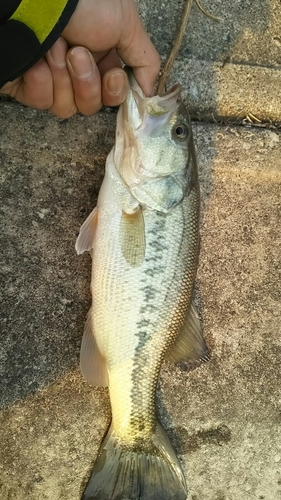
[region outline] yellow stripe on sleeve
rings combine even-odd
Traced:
[[[42,44],[51,32],[57,23],[69,0],[22,0],[19,6],[10,19],[12,19],[23,23],[33,31],[41,44]]]

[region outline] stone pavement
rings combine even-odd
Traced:
[[[262,120],[280,121],[281,111],[281,21],[279,0],[202,0],[201,4],[208,12],[221,18],[221,22],[216,22],[204,16],[193,1],[193,5],[184,40],[175,68],[173,81],[178,79],[182,84],[191,115],[201,119],[225,118],[232,117],[243,119],[250,113]],[[178,1],[162,0],[161,3],[139,0],[140,9],[147,27],[155,44],[164,60],[169,52],[175,35],[184,4],[184,0]]]
[[[160,418],[168,432],[184,467],[189,489],[189,500],[281,500],[281,410],[280,377],[281,345],[280,336],[281,295],[280,256],[281,140],[279,128],[240,126],[241,121],[250,113],[267,122],[281,122],[279,90],[281,50],[279,1],[204,1],[204,7],[225,20],[218,24],[206,18],[193,6],[187,36],[172,78],[182,83],[185,97],[193,116],[204,121],[193,125],[199,165],[202,196],[202,238],[196,293],[206,338],[212,353],[211,361],[189,372],[164,362],[157,399]],[[89,306],[90,256],[76,257],[74,246],[79,227],[95,204],[103,173],[105,159],[114,141],[115,114],[105,110],[91,118],[77,116],[69,120],[60,120],[47,113],[24,108],[13,102],[0,101],[0,179],[1,241],[0,270],[1,274],[0,415],[0,498],[4,500],[78,500],[110,417],[110,408],[106,389],[88,387],[77,368],[84,321]],[[163,57],[167,54],[183,2],[139,2],[143,19]],[[211,116],[225,120],[226,124],[210,123]]]

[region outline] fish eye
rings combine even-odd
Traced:
[[[174,131],[176,135],[176,137],[178,141],[182,141],[186,139],[188,135],[188,127],[184,124],[178,124],[174,126]]]

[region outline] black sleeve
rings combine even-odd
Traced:
[[[51,47],[59,37],[67,24],[77,5],[78,0],[1,0],[0,13],[0,88],[6,83],[20,76],[37,62]]]

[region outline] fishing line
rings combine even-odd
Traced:
[[[187,0],[184,9],[178,34],[176,38],[172,49],[163,69],[161,70],[157,88],[156,91],[156,95],[160,95],[162,94],[168,80],[172,68],[181,46],[187,23],[189,18],[193,0]],[[206,11],[201,5],[198,0],[195,0],[196,5],[202,13],[211,19],[215,21],[220,22],[221,18],[214,16]]]

